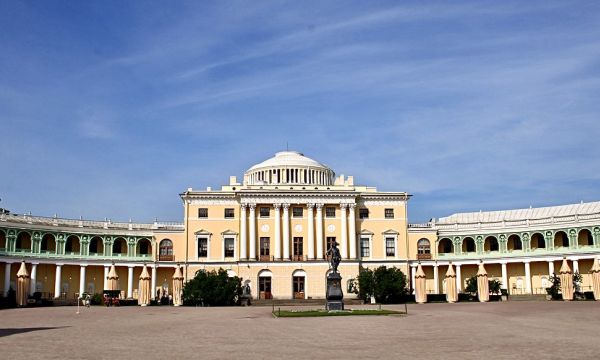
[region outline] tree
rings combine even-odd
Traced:
[[[477,276],[473,276],[467,279],[467,284],[465,290],[465,292],[475,295],[477,294],[478,290]],[[489,292],[492,294],[497,295],[501,293],[501,284],[500,280],[494,279],[488,280]]]
[[[549,279],[549,280],[552,284],[550,287],[546,288],[548,295],[551,295],[552,299],[556,299],[555,300],[560,298],[559,294],[561,289],[561,280],[559,276],[554,273]]]
[[[360,270],[359,274],[357,278],[358,284],[358,297],[367,302],[373,295],[378,303],[397,303],[401,301],[403,296],[407,293],[406,285],[407,281],[405,274],[400,270],[394,267],[388,268],[381,266],[374,270],[364,268]]]
[[[200,270],[196,273],[195,277],[185,284],[183,290],[183,296],[184,304],[188,305],[229,306],[239,304],[239,299],[242,294],[241,281],[237,276],[229,277],[226,270],[221,268],[217,271],[213,270],[212,271]]]

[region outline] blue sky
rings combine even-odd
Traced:
[[[372,1],[258,2],[204,1],[200,2],[150,1],[145,2],[1,1],[0,10],[0,207],[39,215],[141,221],[182,219],[182,204],[177,194],[189,187],[201,188],[225,184],[230,174],[240,176],[248,168],[288,146],[331,166],[338,174],[353,175],[357,183],[375,186],[384,191],[406,191],[414,195],[409,204],[409,220],[419,222],[457,212],[539,206],[600,200],[600,3],[559,1],[425,2]]]

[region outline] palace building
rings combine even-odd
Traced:
[[[101,293],[106,286],[109,267],[114,263],[119,277],[119,287],[124,298],[137,298],[139,278],[144,264],[150,267],[152,293],[169,292],[175,267],[181,266],[186,279],[191,279],[198,270],[223,268],[250,286],[254,298],[297,299],[324,298],[329,267],[326,253],[333,241],[338,243],[342,258],[339,270],[345,282],[355,279],[361,267],[375,268],[382,265],[400,268],[414,284],[415,268],[420,261],[427,277],[427,293],[445,293],[443,277],[450,262],[455,266],[457,287],[464,290],[466,278],[476,274],[479,262],[483,261],[490,277],[498,279],[510,294],[542,294],[549,285],[549,276],[557,271],[563,258],[567,258],[572,268],[583,275],[583,289],[591,288],[590,269],[596,256],[600,256],[600,202],[538,208],[456,214],[424,224],[410,224],[407,219],[410,195],[405,192],[382,192],[373,187],[356,185],[352,176],[337,176],[332,169],[298,152],[285,151],[247,169],[240,182],[235,175],[218,190],[198,190],[190,188],[180,194],[183,204],[183,223],[121,223],[0,213],[0,277],[5,295],[15,284],[19,264],[24,260],[31,278],[30,292],[41,292],[45,298],[75,299],[80,293]]]

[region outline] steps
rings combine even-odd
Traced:
[[[325,299],[270,299],[268,300],[252,300],[252,306],[314,306],[325,307],[326,301]],[[356,299],[344,299],[344,305],[359,305],[364,303],[360,300]]]
[[[508,301],[546,301],[546,295],[539,294],[537,295],[511,295],[508,297]]]

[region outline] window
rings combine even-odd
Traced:
[[[208,218],[208,208],[199,208],[198,211],[198,217],[201,218]]]
[[[208,255],[208,239],[206,238],[198,238],[198,257],[207,257]]]
[[[395,239],[392,237],[387,237],[385,238],[386,246],[386,256],[395,256]]]
[[[392,208],[386,208],[385,211],[385,218],[388,219],[393,219],[394,217],[394,209]]]
[[[327,251],[332,248],[334,243],[336,242],[336,238],[334,237],[328,237],[326,238],[327,244]]]
[[[261,217],[265,218],[270,216],[270,208],[268,207],[260,207],[259,210],[260,217]]]
[[[225,208],[224,211],[224,217],[227,218],[234,218],[234,209],[232,208]]]
[[[360,249],[361,257],[370,257],[370,239],[367,237],[361,237],[360,240]]]
[[[293,217],[301,218],[303,215],[303,208],[301,207],[293,207],[292,209],[292,213]]]
[[[227,259],[228,258],[234,257],[234,253],[235,253],[234,249],[234,245],[235,243],[233,238],[226,238],[224,241],[224,255]]]
[[[325,214],[327,218],[333,218],[335,217],[336,209],[335,207],[326,207],[325,210]]]
[[[430,254],[430,244],[429,240],[422,238],[424,239],[420,239],[417,244],[418,250],[418,254]]]
[[[365,219],[369,217],[369,210],[366,208],[362,208],[360,209],[359,210],[359,219]]]
[[[304,297],[304,288],[305,280],[304,276],[294,276],[293,279],[293,284],[294,298],[298,298],[303,299]]]
[[[301,261],[303,257],[303,238],[301,237],[294,237],[293,240],[293,260],[296,261]]]
[[[261,237],[260,240],[260,254],[261,260],[266,261],[269,259],[270,255],[270,238],[268,237]]]
[[[173,259],[173,244],[171,240],[167,239],[164,239],[160,242],[159,247],[159,260],[168,261],[172,261]]]

